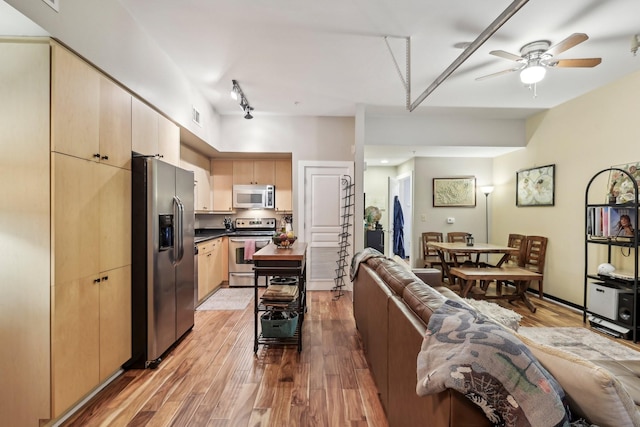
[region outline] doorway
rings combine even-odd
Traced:
[[[405,258],[413,259],[412,252],[413,197],[413,172],[410,173],[388,178],[388,191],[389,195],[388,202],[388,223],[387,230],[389,230],[389,244],[387,248],[387,256],[394,257],[394,244],[396,233],[402,232],[403,237]],[[402,230],[396,230],[394,222],[394,200],[397,195],[404,220]]]
[[[308,244],[306,257],[307,269],[306,285],[308,290],[330,290],[335,286],[336,268],[338,258],[344,203],[342,178],[347,175],[354,179],[354,164],[350,162],[300,162],[299,164],[299,188],[303,189],[303,197],[299,198],[298,212],[302,214],[303,220],[299,226],[299,233]],[[349,266],[354,253],[349,253],[346,261]],[[351,233],[349,247],[353,249],[353,233]],[[351,215],[351,231],[353,231],[353,215]]]

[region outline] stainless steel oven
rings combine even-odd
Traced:
[[[250,287],[254,286],[254,282],[253,261],[250,256],[246,256],[246,249],[250,250],[255,245],[255,251],[260,250],[271,242],[271,237],[275,229],[276,220],[273,218],[267,218],[263,219],[257,218],[240,218],[235,220],[235,231],[229,235],[229,287]]]

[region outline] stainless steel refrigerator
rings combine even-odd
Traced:
[[[161,356],[194,326],[194,291],[195,287],[194,244],[194,176],[192,172],[181,169],[154,158],[136,157],[132,161],[132,358],[127,367],[155,367],[161,360]]]

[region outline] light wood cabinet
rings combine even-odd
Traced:
[[[292,211],[292,162],[288,159],[277,159],[275,162],[275,206],[277,212],[288,212]]]
[[[130,323],[131,309],[130,283],[131,201],[131,171],[58,153],[52,153],[53,247],[54,295],[52,302],[52,375],[53,416],[58,416],[112,374],[131,357]]]
[[[99,144],[100,162],[127,169],[131,169],[131,123],[132,119],[131,110],[131,104],[132,96],[120,86],[104,76],[100,76]]]
[[[213,211],[232,211],[233,209],[232,191],[233,185],[233,173],[234,161],[230,160],[211,159],[211,179],[212,201]]]
[[[54,43],[52,47],[51,99],[51,141],[52,151],[124,168],[130,169],[131,149],[131,95],[122,88],[62,46]]]
[[[132,97],[132,151],[145,155],[160,155],[158,148],[158,113],[136,97]]]
[[[131,356],[131,322],[130,311],[131,291],[130,287],[131,275],[130,265],[120,268],[53,286],[52,349],[53,417],[59,416],[90,391],[117,371]],[[128,310],[123,310],[123,306],[128,306]]]
[[[221,237],[198,244],[198,304],[203,301],[214,291],[219,288],[222,282],[227,279],[228,275],[228,239],[225,237]]]
[[[209,285],[210,281],[209,276],[211,268],[210,264],[212,260],[212,246],[211,242],[199,243],[198,246],[198,303],[202,302],[209,294]]]
[[[51,113],[51,143],[52,151],[63,153],[85,159],[92,159],[98,161],[100,157],[99,141],[100,75],[94,68],[62,46],[53,43],[51,54]]]
[[[210,160],[205,156],[185,146],[181,146],[180,167],[194,172],[194,207],[195,211],[208,211],[212,210],[211,195],[210,170]]]
[[[236,185],[250,184],[273,185],[275,181],[275,162],[272,160],[233,160],[233,184]]]
[[[52,410],[53,416],[57,417],[98,384],[99,374],[99,368],[98,364],[100,339],[99,334],[100,315],[99,310],[99,274],[53,285],[52,338],[51,342],[52,354]]]
[[[180,166],[180,130],[178,126],[164,116],[160,115],[158,117],[158,126],[159,130],[158,137],[158,152],[163,156],[162,159],[168,163],[178,167]]]
[[[172,122],[161,115],[155,110],[137,98],[132,97],[132,142],[132,151],[144,155],[157,156],[163,161],[180,167],[180,151],[179,128]]]
[[[208,171],[198,167],[194,167],[194,176],[196,191],[196,210],[212,210],[211,195],[210,177]]]
[[[122,307],[131,308],[131,265],[126,266],[108,271],[101,276],[100,289],[100,345],[99,382],[104,381],[120,368],[131,356],[131,309],[123,310]]]

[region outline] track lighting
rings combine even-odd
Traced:
[[[248,101],[241,88],[236,80],[232,80],[232,89],[230,94],[231,98],[239,102],[239,104],[245,114],[244,117],[246,119],[252,119],[253,117],[251,113],[254,109],[250,106]]]

